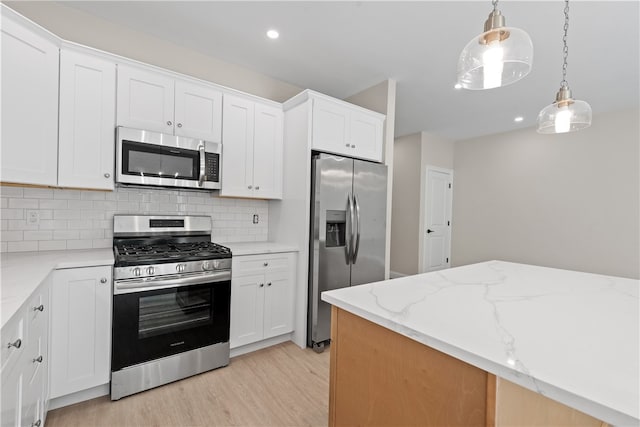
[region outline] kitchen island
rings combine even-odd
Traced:
[[[331,362],[330,425],[396,424],[413,425],[511,425],[519,423],[531,425],[602,425],[601,421],[614,425],[638,425],[640,421],[639,362],[639,280],[628,279],[497,261],[492,261],[446,270],[325,292],[321,299],[333,305]]]

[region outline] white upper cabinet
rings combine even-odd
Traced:
[[[283,125],[283,114],[280,108],[256,103],[254,101],[225,94],[223,105],[223,127],[222,188],[220,194],[224,196],[270,199],[282,199]]]
[[[60,55],[60,104],[59,121],[58,186],[112,190],[114,187],[115,113],[116,91],[116,64],[104,59],[69,50],[63,49]]]
[[[222,92],[215,89],[183,81],[176,81],[175,90],[175,135],[184,136],[216,142],[220,142],[221,138],[222,114]]]
[[[316,150],[376,161],[382,161],[383,139],[383,128],[384,116],[351,105],[345,102],[324,97],[320,98],[312,98],[312,148]]]
[[[58,109],[58,67],[59,49],[57,45],[42,35],[23,26],[12,20],[8,13],[3,9],[1,20],[1,76],[2,98],[1,129],[2,152],[0,168],[0,181],[29,184],[55,186],[57,182],[57,161]]]
[[[164,74],[123,65],[118,65],[117,104],[117,125],[172,134],[215,142],[221,142],[222,92],[214,88],[185,81],[177,80]]]

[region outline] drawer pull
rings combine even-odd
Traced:
[[[40,427],[42,423],[40,419],[39,419],[30,425],[33,427]]]
[[[38,357],[33,359],[33,363],[42,363],[43,359],[43,356],[41,355],[39,356]]]
[[[44,305],[41,304],[41,305],[34,307],[33,306],[33,311],[38,311],[43,312],[44,310]]]
[[[262,283],[258,286],[260,287],[264,287],[264,284]]]
[[[264,264],[264,267],[266,267],[268,266],[268,262],[264,262],[263,266]]]
[[[268,285],[266,286],[270,286],[269,287],[273,284],[270,282],[266,284]]]
[[[18,339],[12,343],[11,342],[9,343],[8,344],[7,348],[16,347],[14,348],[18,349],[21,347],[22,343],[21,339]]]

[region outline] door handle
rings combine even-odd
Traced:
[[[427,230],[427,234],[434,232],[436,231],[429,229]]]
[[[357,257],[359,252],[360,238],[360,210],[358,201],[357,197],[354,192],[353,198],[355,211],[356,227],[355,242],[352,259],[353,264],[356,264]]]
[[[205,148],[204,143],[201,143],[198,147],[199,152],[199,156],[200,170],[198,184],[201,187],[205,178],[205,170],[206,166],[205,161]]]
[[[347,194],[347,210],[346,217],[347,227],[345,239],[345,249],[346,265],[350,264],[352,256],[353,233],[354,215],[353,203],[352,201],[351,194]]]

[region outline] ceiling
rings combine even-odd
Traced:
[[[533,71],[524,79],[510,86],[484,91],[455,90],[457,58],[466,43],[482,31],[484,21],[492,8],[490,1],[423,1],[317,2],[169,1],[136,2],[96,1],[61,2],[66,5],[228,62],[237,64],[303,88],[310,88],[338,98],[345,98],[389,78],[397,81],[395,136],[425,131],[456,140],[534,126],[538,112],[553,101],[560,84],[562,63],[563,1],[503,1],[498,4],[508,25],[527,30],[534,44]],[[589,102],[595,114],[640,106],[640,1],[573,1],[570,7],[568,81],[575,98]],[[275,27],[282,35],[275,41],[266,38],[265,31]],[[512,121],[517,114],[525,118],[520,124]]]

